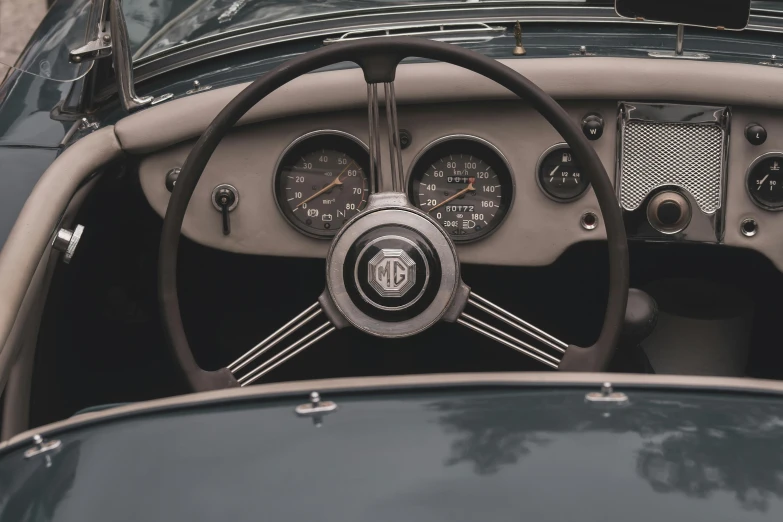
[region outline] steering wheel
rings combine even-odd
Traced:
[[[341,43],[311,51],[281,65],[249,85],[222,110],[195,144],[182,168],[170,199],[164,220],[159,255],[159,295],[167,339],[192,388],[197,392],[251,384],[333,331],[351,326],[378,337],[399,338],[417,334],[439,321],[458,323],[555,369],[570,371],[600,371],[606,368],[618,341],[627,303],[629,263],[627,242],[622,217],[607,172],[586,137],[557,102],[525,77],[497,61],[458,46],[411,37],[395,37]],[[180,231],[189,201],[207,163],[217,146],[243,115],[273,91],[300,76],[320,68],[345,61],[358,64],[368,85],[368,111],[370,123],[370,177],[374,179],[379,170],[380,134],[378,86],[383,83],[393,180],[391,192],[379,187],[364,210],[349,220],[334,237],[326,261],[326,287],[319,300],[227,367],[207,372],[197,365],[184,330],[177,294],[177,260]],[[404,191],[404,179],[398,134],[394,82],[397,65],[406,57],[418,57],[457,65],[497,82],[532,106],[554,127],[572,149],[595,192],[605,224],[609,254],[609,294],[602,330],[596,343],[589,347],[571,346],[474,293],[461,279],[459,260],[452,240],[439,223],[410,203]],[[251,370],[249,366],[288,336],[317,318],[325,319],[318,326]],[[465,311],[470,305],[529,338],[530,343],[481,320]]]

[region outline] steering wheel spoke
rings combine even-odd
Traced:
[[[404,184],[404,176],[400,143],[395,90],[394,82],[383,82],[384,101],[389,147],[389,161],[391,168],[391,192],[405,193]],[[383,179],[381,165],[382,157],[380,152],[381,134],[379,87],[380,83],[367,83],[368,99],[369,139],[371,173],[377,178],[377,192],[384,192]]]
[[[568,344],[514,315],[497,305],[471,291],[467,299],[466,306],[469,305],[529,337],[532,341],[526,342],[463,311],[456,319],[456,323],[466,327],[554,369],[558,369],[561,358],[568,348]],[[541,347],[534,346],[531,342],[537,342]]]
[[[230,372],[237,380],[240,386],[245,386],[254,382],[314,344],[334,331],[336,328],[329,320],[319,326],[240,377],[238,375],[243,369],[273,348],[286,338],[324,313],[320,303],[316,302],[272,334],[245,353],[227,367]]]

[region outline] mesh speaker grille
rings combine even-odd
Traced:
[[[690,193],[703,213],[712,214],[721,207],[722,152],[724,139],[723,130],[716,125],[680,124],[631,121],[626,123],[624,128],[619,197],[622,208],[629,210],[636,210],[653,189],[667,185],[680,186]]]

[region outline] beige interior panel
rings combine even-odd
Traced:
[[[783,98],[780,94],[781,71],[775,67],[705,61],[593,57],[499,60],[504,64],[523,74],[557,100],[599,99],[610,100],[657,100],[766,107],[783,109]],[[117,136],[125,150],[132,153],[150,152],[198,136],[214,118],[247,84],[208,91],[174,100],[126,117],[116,124]],[[244,124],[288,116],[366,108],[366,86],[360,69],[348,69],[305,75],[280,88],[251,110],[239,123]],[[475,100],[514,99],[506,89],[470,71],[444,63],[402,64],[397,70],[396,89],[397,100],[400,105]]]
[[[603,225],[592,231],[581,229],[580,216],[588,210],[598,213],[597,201],[591,189],[578,201],[567,204],[557,203],[545,197],[534,178],[537,161],[546,149],[562,140],[558,133],[534,110],[521,101],[481,102],[400,107],[399,127],[409,130],[413,137],[413,144],[403,151],[404,170],[408,172],[417,154],[431,142],[446,135],[459,134],[475,135],[494,144],[507,159],[513,172],[516,189],[514,201],[504,223],[490,236],[477,242],[457,247],[462,262],[504,265],[544,265],[553,262],[566,248],[579,241],[605,239]],[[183,234],[200,244],[236,253],[306,257],[325,257],[330,241],[308,238],[291,226],[280,213],[274,201],[273,180],[276,163],[284,149],[301,134],[320,129],[335,129],[350,133],[367,143],[367,120],[363,110],[345,113],[318,114],[309,118],[291,118],[243,127],[226,138],[213,155],[194,193],[183,226]],[[165,173],[183,164],[192,142],[144,158],[140,166],[141,183],[145,194],[157,213],[163,217],[170,196],[165,186]],[[565,107],[577,125],[588,111],[600,111],[609,122],[603,137],[593,143],[610,176],[614,179],[615,130],[613,123],[617,103],[597,102],[566,103]],[[221,217],[211,203],[211,192],[220,183],[229,183],[239,190],[240,204],[231,214],[232,234],[222,235]],[[388,157],[384,148],[383,172],[386,188],[391,186]],[[381,143],[388,143],[385,133]]]
[[[42,258],[51,247],[50,243],[57,225],[78,187],[89,175],[122,155],[122,151],[114,133],[113,127],[109,126],[99,130],[83,138],[64,151],[43,174],[25,203],[0,253],[0,294],[3,298],[0,314],[0,345],[4,349],[32,280]]]
[[[735,111],[733,115],[731,140],[729,147],[729,173],[727,181],[726,224],[725,244],[729,246],[748,248],[759,251],[770,259],[779,270],[783,271],[783,212],[769,211],[756,206],[749,196],[746,187],[746,176],[748,167],[756,158],[765,153],[774,152],[783,153],[783,112],[770,110],[752,110],[744,109]],[[768,140],[760,146],[753,146],[744,138],[744,129],[750,123],[758,123],[765,127],[768,133]],[[758,233],[752,237],[743,236],[740,231],[740,223],[746,218],[754,218],[759,225]]]

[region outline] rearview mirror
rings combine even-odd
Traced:
[[[678,24],[732,30],[743,30],[749,22],[751,0],[615,0],[615,8],[618,15],[623,17],[673,23]]]

